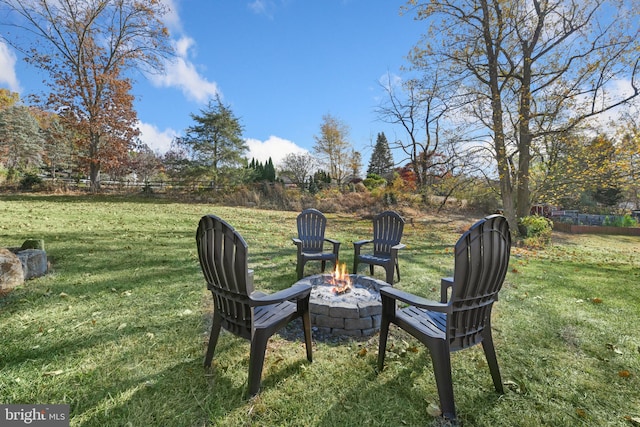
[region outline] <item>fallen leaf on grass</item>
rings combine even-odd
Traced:
[[[624,416],[625,420],[629,421],[632,425],[636,426],[640,426],[640,417],[638,417]]]
[[[604,301],[600,298],[596,298],[598,297],[594,298],[593,297],[592,302],[595,304],[599,304],[603,302]]]
[[[122,323],[118,326],[117,330],[119,331],[127,327],[127,323]]]
[[[522,388],[519,384],[514,381],[506,381],[502,383],[509,389],[517,393],[522,393]]]
[[[576,408],[576,412],[577,416],[581,418],[585,418],[586,416],[586,412],[585,410],[580,408]]]
[[[430,404],[429,404],[427,408],[427,412],[430,416],[434,417],[438,417],[441,416],[442,413],[439,406],[436,404],[432,403]]]
[[[368,348],[364,347],[360,349],[357,354],[358,354],[359,357],[364,357],[367,353],[367,349]]]
[[[61,370],[54,370],[56,371],[52,371],[44,372],[43,375],[46,376],[56,376],[60,375],[65,371]]]
[[[624,378],[628,378],[632,375],[631,374],[628,370],[622,370],[618,372],[619,377]]]
[[[622,355],[623,353],[618,347],[612,344],[608,343],[609,344],[606,344],[607,349],[608,349],[614,352],[614,353]]]

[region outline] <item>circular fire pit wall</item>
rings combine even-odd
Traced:
[[[344,335],[357,337],[372,335],[379,331],[382,311],[380,293],[380,287],[389,285],[382,281],[368,276],[350,275],[352,289],[348,292],[337,295],[334,291],[331,282],[331,275],[327,274],[305,277],[297,283],[309,283],[312,287],[310,302],[311,323],[321,333],[335,335]]]

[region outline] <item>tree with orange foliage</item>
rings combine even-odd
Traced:
[[[23,46],[21,37],[7,41],[24,55],[26,61],[46,72],[50,76],[46,83],[51,90],[46,99],[46,106],[59,114],[66,126],[74,128],[81,137],[80,142],[84,163],[89,175],[92,192],[100,190],[100,172],[105,165],[113,166],[126,159],[129,149],[134,145],[139,132],[136,128],[137,116],[133,108],[132,81],[123,74],[129,69],[162,70],[164,59],[172,54],[168,32],[160,19],[168,10],[159,0],[141,2],[134,0],[0,0],[0,4],[13,13],[9,24],[35,36],[27,41],[28,46]]]

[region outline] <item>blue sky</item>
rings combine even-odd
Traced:
[[[276,163],[288,153],[313,150],[314,135],[319,135],[323,115],[330,114],[350,126],[349,140],[354,148],[362,153],[363,167],[367,167],[377,132],[384,132],[390,142],[402,136],[402,130],[380,121],[375,110],[386,94],[380,84],[390,74],[395,78],[402,76],[401,67],[407,65],[406,56],[426,29],[410,15],[401,16],[399,12],[405,1],[379,0],[164,0],[172,10],[166,18],[178,55],[161,76],[137,76],[133,90],[143,141],[158,152],[166,152],[172,139],[193,123],[189,113],[197,113],[219,92],[225,105],[229,105],[244,127],[244,136],[251,150],[248,156],[265,162],[270,156]],[[41,89],[42,75],[22,61],[16,52],[0,42],[0,86],[19,92],[23,96]]]

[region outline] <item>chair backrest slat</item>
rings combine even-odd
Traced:
[[[241,235],[231,226],[223,220],[213,215],[206,215],[200,220],[196,236],[200,264],[208,287],[214,296],[215,310],[219,311],[223,320],[223,326],[230,331],[240,336],[247,337],[251,335],[251,327],[252,309],[249,303],[249,296],[253,291],[252,281],[249,280],[248,267],[248,247]]]
[[[374,254],[389,254],[391,251],[391,247],[400,243],[402,238],[404,225],[405,221],[399,214],[393,211],[386,211],[377,215],[373,220],[373,250]]]
[[[449,337],[451,350],[457,350],[474,345],[481,341],[481,334],[491,314],[492,307],[502,286],[508,267],[511,243],[511,236],[506,218],[500,215],[492,215],[476,223],[460,237],[455,247],[455,260],[454,281],[450,299],[453,311],[448,318],[447,332]]]
[[[302,251],[307,252],[322,252],[323,248],[326,224],[326,217],[318,210],[310,208],[304,210],[298,215],[297,220],[298,237],[302,242]]]

